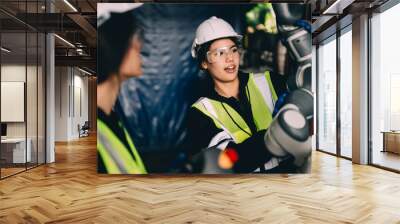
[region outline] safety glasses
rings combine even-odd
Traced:
[[[232,46],[228,46],[215,49],[206,53],[207,59],[209,63],[213,63],[226,60],[228,56],[232,56],[239,55],[240,53],[240,49],[238,46],[234,45]]]

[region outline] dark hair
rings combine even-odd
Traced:
[[[97,59],[98,83],[101,83],[107,80],[111,74],[115,74],[118,73],[121,64],[124,56],[128,49],[131,42],[133,36],[137,34],[141,35],[141,27],[136,20],[133,15],[131,11],[124,13],[112,13],[109,19],[102,24],[102,25],[98,27],[98,44]]]
[[[214,41],[227,38],[233,41],[237,46],[241,47],[241,43],[237,38],[233,37],[223,37],[225,38],[221,38],[209,41],[199,46],[197,50],[197,61],[199,68],[203,70],[202,65],[201,67],[202,62],[206,61],[207,53],[208,52],[210,47]]]

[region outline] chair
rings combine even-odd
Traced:
[[[89,135],[89,131],[90,127],[89,121],[85,121],[85,122],[81,127],[78,123],[78,128],[79,138],[83,137],[87,137]]]

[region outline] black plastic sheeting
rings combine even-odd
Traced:
[[[157,4],[145,4],[132,12],[144,26],[144,40],[142,50],[142,65],[144,73],[141,77],[128,80],[123,84],[116,107],[117,112],[121,113],[125,123],[135,142],[136,147],[142,155],[148,153],[159,155],[152,157],[152,163],[162,163],[161,159],[157,159],[162,154],[170,155],[171,161],[181,149],[186,137],[185,123],[186,113],[191,104],[197,100],[196,86],[203,73],[198,67],[196,62],[191,56],[190,52],[196,29],[199,24],[213,15],[224,19],[230,23],[236,31],[243,33],[245,26],[245,12],[254,5],[249,4],[243,5],[209,5]]]

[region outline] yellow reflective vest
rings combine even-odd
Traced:
[[[118,125],[122,128],[128,143],[129,147],[128,149],[113,131],[109,128],[105,122],[98,118],[97,121],[98,132],[97,133],[97,148],[100,158],[98,159],[102,159],[107,173],[112,174],[147,174],[145,167],[139,155],[129,134],[120,122]]]
[[[271,81],[270,74],[267,70],[265,73],[254,74],[250,73],[246,88],[247,88],[246,94],[251,106],[254,122],[258,131],[267,129],[273,120],[272,114],[277,97],[277,96]],[[251,136],[251,130],[239,113],[226,103],[204,97],[203,97],[191,106],[202,112],[212,120],[217,128],[221,129],[237,144],[242,142]]]

